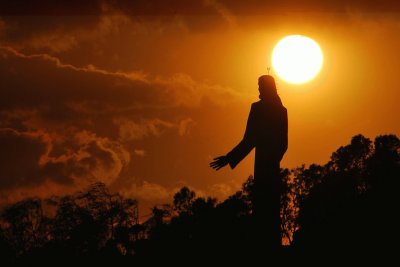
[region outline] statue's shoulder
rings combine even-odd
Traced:
[[[252,103],[251,107],[254,108],[260,107],[262,104],[260,99],[259,101]]]

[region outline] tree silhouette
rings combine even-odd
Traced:
[[[197,197],[195,192],[184,186],[174,195],[172,203],[153,207],[151,218],[139,223],[138,202],[109,191],[103,183],[95,183],[83,191],[61,197],[52,197],[48,199],[30,198],[4,207],[0,214],[0,250],[5,264],[39,262],[44,258],[53,257],[59,260],[88,259],[88,263],[102,263],[106,260],[123,263],[156,261],[160,259],[181,260],[218,258],[228,260],[252,260],[255,246],[261,246],[255,242],[257,234],[253,216],[254,180],[251,175],[243,184],[241,189],[222,201],[209,197]],[[330,257],[334,252],[336,257],[347,256],[366,258],[376,255],[386,258],[396,254],[396,244],[399,240],[397,212],[400,202],[397,196],[400,182],[400,139],[394,135],[377,136],[373,142],[361,134],[353,137],[348,145],[342,146],[333,153],[329,162],[323,165],[313,164],[292,169],[281,169],[281,177],[285,186],[281,197],[282,239],[292,249],[283,251],[289,256],[313,259],[316,255]]]
[[[5,239],[8,240],[16,255],[17,256],[21,255],[34,248],[41,245],[43,241],[43,215],[41,200],[36,198],[30,198],[15,204],[5,209],[2,214],[2,232]]]
[[[174,196],[173,202],[174,208],[175,211],[182,215],[190,213],[191,209],[191,206],[195,198],[195,192],[190,190],[188,187],[182,187]]]
[[[339,148],[332,156],[330,162],[323,166],[323,173],[321,182],[311,187],[307,197],[302,199],[299,203],[300,212],[298,217],[299,229],[296,233],[296,239],[297,247],[304,249],[309,253],[318,251],[319,255],[329,254],[333,249],[340,255],[362,255],[366,256],[384,253],[387,254],[387,247],[393,247],[393,241],[398,240],[396,234],[390,235],[385,233],[387,228],[392,229],[398,221],[391,216],[398,206],[399,202],[397,196],[400,169],[399,152],[399,139],[393,135],[379,136],[375,139],[374,147],[371,146],[372,141],[360,135],[354,137],[349,145]],[[381,249],[385,248],[386,252]]]

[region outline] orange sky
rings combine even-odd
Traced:
[[[319,75],[311,82],[301,85],[291,85],[277,78],[278,89],[289,116],[289,149],[282,162],[282,167],[294,167],[303,164],[327,162],[332,152],[359,133],[371,138],[381,134],[400,134],[398,76],[397,71],[400,67],[398,56],[400,44],[399,5],[392,0],[382,4],[372,1],[355,1],[347,5],[345,1],[305,1],[303,6],[289,1],[269,5],[256,1],[196,1],[190,5],[178,0],[169,5],[162,2],[97,1],[81,7],[74,5],[37,5],[28,1],[26,5],[3,4],[0,13],[0,144],[3,148],[0,157],[0,191],[1,203],[35,195],[46,196],[74,191],[98,180],[106,182],[114,189],[148,204],[165,203],[179,186],[189,185],[203,194],[210,194],[223,198],[235,191],[252,172],[253,156],[248,157],[233,171],[226,169],[216,172],[207,166],[212,157],[227,153],[242,137],[250,105],[258,99],[257,78],[267,71],[273,46],[285,35],[296,34],[308,35],[319,43],[324,54],[324,65]]]

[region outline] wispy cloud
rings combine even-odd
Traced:
[[[222,17],[230,26],[236,26],[236,18],[228,8],[223,4],[217,0],[204,0],[204,3],[208,6],[215,8],[215,9]]]
[[[146,155],[146,151],[142,149],[134,149],[134,154],[138,156],[143,157]]]
[[[57,68],[67,69],[79,72],[97,73],[99,74],[119,77],[137,81],[138,80],[147,82],[146,75],[141,72],[132,72],[128,73],[124,72],[117,72],[119,71],[114,72],[95,67],[94,65],[90,64],[84,67],[80,67],[72,65],[73,64],[64,63],[58,58],[49,54],[44,53],[38,54],[33,54],[27,55],[19,51],[12,47],[8,46],[0,46],[1,51],[2,49],[2,55],[5,60],[9,56],[6,54],[11,54],[17,57],[25,59],[39,59],[53,63]]]
[[[191,118],[187,118],[180,121],[176,122],[167,121],[159,119],[145,120],[141,120],[137,122],[124,118],[117,118],[119,119],[114,119],[114,123],[119,126],[119,136],[121,140],[125,142],[127,141],[140,140],[147,137],[157,137],[169,130],[173,130],[177,131],[180,136],[187,134],[194,122]]]

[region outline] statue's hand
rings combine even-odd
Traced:
[[[222,168],[228,164],[229,162],[228,157],[224,156],[221,156],[214,158],[212,162],[210,163],[210,167],[216,170],[218,170]]]

